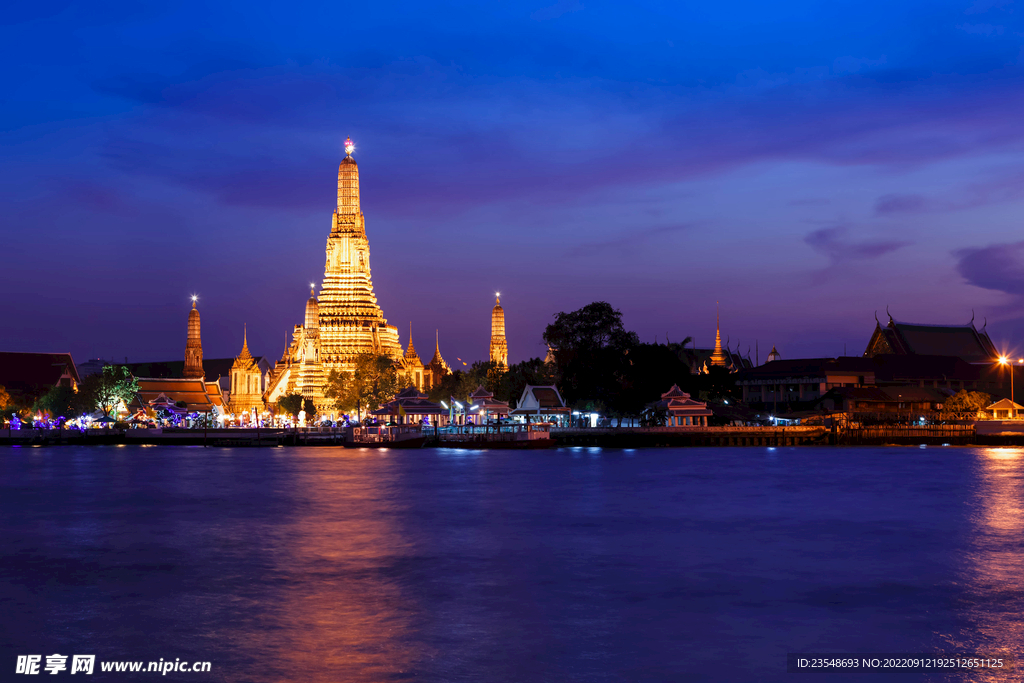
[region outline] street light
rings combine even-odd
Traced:
[[[1010,416],[1015,418],[1015,402],[1014,397],[1013,374],[1013,364],[1009,360],[1007,356],[1003,355],[998,358],[998,361],[1001,365],[1008,366],[1010,370],[1011,394],[1011,401]]]

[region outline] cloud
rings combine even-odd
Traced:
[[[923,211],[926,205],[925,198],[919,195],[888,194],[878,198],[875,207],[875,214],[882,215],[896,213],[913,213]]]
[[[632,230],[627,233],[612,239],[594,242],[588,242],[575,247],[569,252],[569,256],[588,256],[613,251],[619,252],[643,245],[655,238],[663,237],[690,230],[695,227],[696,223],[679,223],[638,230]]]
[[[1024,241],[1013,243],[995,244],[984,247],[960,249],[952,253],[958,260],[956,269],[968,284],[994,291],[1002,292],[1017,297],[1024,296]]]
[[[829,228],[819,229],[808,234],[804,239],[805,243],[826,256],[835,264],[846,261],[875,259],[909,245],[909,242],[889,241],[876,241],[852,242],[845,238],[847,231],[845,225]]]

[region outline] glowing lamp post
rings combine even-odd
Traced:
[[[1013,382],[1013,365],[1006,355],[998,357],[998,361],[1001,365],[1008,366],[1010,371],[1011,393],[1011,404],[1010,413],[1011,417],[1015,417],[1016,410],[1015,409],[1014,389]]]

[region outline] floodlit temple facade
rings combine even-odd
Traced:
[[[358,167],[352,156],[354,146],[349,138],[345,143],[346,156],[339,165],[337,203],[325,249],[326,259],[323,279],[318,296],[314,288],[307,303],[304,324],[295,326],[290,343],[270,376],[264,397],[267,403],[275,402],[285,395],[296,393],[312,400],[322,412],[333,412],[332,401],[324,397],[324,385],[331,371],[354,373],[357,356],[364,354],[385,355],[391,358],[410,374],[418,389],[427,389],[437,381],[437,370],[449,371],[437,349],[430,365],[423,364],[413,346],[410,333],[409,349],[403,353],[397,328],[389,324],[376,300],[372,285],[369,247],[364,217],[361,211]]]
[[[243,331],[243,348],[235,360],[230,371],[230,389],[228,411],[240,415],[246,412],[261,412],[264,406],[262,395],[262,373],[255,358],[251,354],[247,345],[247,332]]]

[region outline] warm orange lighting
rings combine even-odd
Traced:
[[[1008,362],[1008,357],[1004,355],[1005,356],[1000,356],[997,360],[999,364],[1006,365]]]

